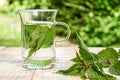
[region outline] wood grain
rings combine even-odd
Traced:
[[[59,70],[61,70],[68,69],[72,64],[73,63],[68,60],[73,59],[71,58],[75,57],[75,50],[79,50],[78,49],[77,47],[57,47],[56,50],[56,60],[54,68],[50,69],[42,70],[30,70],[22,67],[23,59],[22,61],[21,54],[21,48],[13,47],[5,48],[7,47],[0,47],[0,80],[83,80],[78,76],[67,76],[54,73]],[[96,52],[104,48],[88,48],[92,51]],[[120,76],[118,76],[118,80],[120,80]]]

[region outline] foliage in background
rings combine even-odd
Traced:
[[[79,32],[82,38],[88,46],[120,46],[120,4],[120,0],[8,0],[8,5],[5,5],[8,7],[3,7],[8,9],[4,9],[0,11],[8,13],[9,12],[18,13],[16,12],[20,9],[48,9],[52,8],[59,9],[59,11],[57,17],[57,21],[63,21],[67,23],[71,26],[71,33],[72,31],[71,37],[72,41],[76,41],[76,39],[74,31],[75,31]],[[59,35],[65,35],[66,33],[66,32],[58,28],[57,31],[59,31]]]
[[[75,36],[74,30],[79,32],[82,38],[86,43],[89,46],[109,46],[115,44],[120,44],[120,11],[120,1],[118,0],[94,0],[96,1],[90,0],[67,0],[63,1],[59,0],[55,0],[53,1],[52,2],[53,8],[57,8],[61,11],[59,11],[58,20],[64,21],[70,24],[71,26],[72,33],[71,37],[74,39],[77,39],[73,36]]]
[[[15,28],[11,28],[11,25],[10,24],[6,22],[1,19],[0,20],[0,31],[1,29],[0,34],[0,46],[20,46],[20,40],[21,42],[20,36],[20,32],[18,32]]]

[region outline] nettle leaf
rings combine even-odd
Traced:
[[[101,74],[97,73],[99,72],[93,69],[95,68],[91,67],[88,69],[88,71],[89,79],[94,80],[106,80],[105,77],[102,77]]]
[[[98,61],[99,58],[97,54],[91,52],[91,53],[93,56],[94,57],[94,61]]]
[[[93,64],[95,65],[97,70],[102,71],[103,71],[103,65],[101,63],[97,62]],[[94,66],[94,68],[95,68],[95,67]]]
[[[32,54],[37,50],[33,48],[31,48],[26,59],[27,60],[30,56],[31,58]]]
[[[45,31],[44,33],[40,33],[39,39],[38,39],[37,43],[36,50],[40,49],[43,43],[43,42],[45,39],[47,33]],[[47,30],[47,29],[46,28],[46,30]]]
[[[46,33],[45,32],[47,32],[48,28],[45,27],[45,28],[41,28],[41,26],[39,28],[41,28],[43,31],[45,31],[45,32],[40,32],[39,29],[37,27],[35,31],[33,31],[33,33],[31,35],[32,36],[32,40],[31,43],[33,43],[34,42],[36,45],[31,45],[32,47],[30,48],[30,51],[29,50],[28,57],[27,58],[29,58],[30,56],[32,56],[33,53],[36,52],[36,50],[40,49],[42,45],[42,43],[43,42],[46,36]],[[34,37],[35,36],[35,34],[38,36],[38,38]],[[39,33],[39,36],[38,36]],[[37,31],[35,32],[35,31]],[[34,35],[33,34],[34,34]]]
[[[88,70],[84,69],[84,66],[79,72],[80,75],[79,76],[84,80],[88,79],[87,78],[86,71]]]
[[[85,70],[84,66],[80,66],[77,64],[73,64],[69,69],[65,70],[60,70],[56,73],[67,75],[74,76],[79,76],[83,79],[86,79],[87,78],[86,73],[86,68]]]
[[[81,47],[85,49],[85,50],[89,52],[89,50],[85,43],[83,41],[78,33],[76,33],[78,41],[79,49]]]
[[[79,75],[79,70],[76,69],[80,66],[77,64],[73,64],[69,69],[65,70],[59,70],[57,73],[66,75],[77,76]]]
[[[104,80],[117,80],[116,77],[106,74],[106,79]]]
[[[104,66],[108,66],[112,64],[115,60],[118,60],[118,54],[116,50],[112,48],[107,48],[102,50],[98,53],[99,61],[103,63]]]
[[[29,44],[31,41],[30,33],[31,35],[31,33],[27,27],[24,27],[28,25],[26,25],[22,27],[22,35],[23,45],[25,48],[29,48]]]
[[[55,35],[55,31],[53,27],[50,27],[50,25],[44,24],[33,24],[29,25],[24,25],[22,29],[23,31],[22,30],[23,34],[22,32],[23,38],[22,36],[23,41],[23,45],[25,48],[29,48],[30,50],[26,59],[26,60],[34,54],[32,53],[34,53],[39,49],[42,47],[48,47],[52,45],[54,40]]]
[[[48,28],[47,32],[45,33],[47,33],[45,38],[43,42],[41,43],[44,44],[42,47],[46,47],[51,46],[52,43],[53,45],[55,35],[55,31],[54,28]]]
[[[84,63],[83,59],[82,59],[77,51],[76,52],[76,57],[71,60],[72,61],[78,63]]]
[[[41,27],[40,28],[37,24],[35,29],[32,30],[34,31],[31,31],[31,35],[28,37],[30,37],[34,40],[40,39],[39,38],[40,29]]]
[[[90,66],[88,70],[88,73],[89,79],[94,80],[116,80],[116,78],[110,75],[104,73],[103,70],[100,69],[103,69],[98,66],[100,65],[94,64]]]
[[[81,36],[77,33],[76,33],[78,41],[79,47],[79,51],[80,55],[84,60],[86,63],[93,63],[94,57],[88,49],[87,47],[80,37]]]
[[[120,75],[120,60],[116,60],[118,61],[115,61],[113,65],[109,67],[109,72],[116,75]]]
[[[67,70],[63,70],[57,71],[60,73],[66,75],[70,75],[74,76],[72,75],[76,76],[74,75],[80,76],[83,80],[87,79],[94,80],[116,80],[116,78],[110,75],[104,73],[103,68],[103,67],[102,63],[98,62],[98,60],[103,60],[113,62],[118,59],[118,54],[115,50],[111,48],[107,48],[101,51],[100,51],[98,55],[93,53],[89,51],[87,47],[80,37],[79,34],[76,33],[78,41],[79,47],[79,52],[76,51],[76,57],[71,60],[72,61],[76,64],[72,64],[74,65],[72,66]],[[114,66],[117,67],[119,70],[119,67],[118,66]]]

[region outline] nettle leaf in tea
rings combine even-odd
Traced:
[[[46,24],[31,24],[27,25],[23,25],[22,31],[23,30],[22,32],[24,33],[21,33],[25,35],[22,35],[23,45],[24,48],[26,48],[30,49],[28,54],[27,59],[33,55],[33,53],[34,53],[38,50],[43,47],[45,48],[46,47],[51,47],[49,46],[53,45],[55,35],[55,31],[53,25],[51,24],[52,25],[48,24],[50,25]]]

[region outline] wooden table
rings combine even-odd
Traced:
[[[0,47],[0,80],[83,80],[78,76],[66,76],[54,73],[57,72],[55,71],[62,69],[66,69],[68,68],[73,64],[68,61],[73,58],[74,56],[75,58],[75,49],[79,50],[76,48],[78,47],[57,47],[56,50],[56,58],[58,62],[57,61],[55,67],[51,69],[41,70],[30,70],[22,67],[23,59],[22,61],[21,54],[21,48],[17,47],[8,47],[10,48],[4,47]],[[104,48],[100,48],[96,47],[98,48],[89,48],[90,50],[94,52],[98,52],[100,50]],[[120,76],[117,76],[118,80],[120,80]]]

